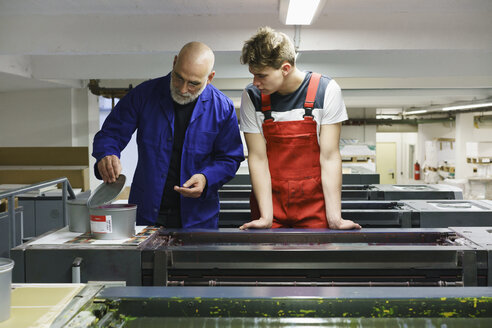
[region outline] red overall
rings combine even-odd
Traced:
[[[273,217],[273,223],[272,228],[328,228],[325,209],[325,205],[321,181],[320,152],[317,135],[317,125],[311,115],[320,78],[320,74],[312,73],[309,83],[304,106],[306,111],[304,120],[296,121],[274,122],[271,115],[270,95],[262,95],[262,110],[265,115],[263,126],[263,132],[266,142],[267,154],[272,185]],[[252,191],[250,202],[252,219],[258,219],[260,214],[257,202]]]

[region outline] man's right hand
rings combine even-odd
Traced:
[[[263,218],[264,217],[260,217],[259,219],[248,222],[239,227],[240,230],[255,229],[268,229],[272,227],[272,220],[268,220]]]
[[[108,155],[100,160],[97,165],[100,174],[102,178],[105,183],[114,183],[119,176],[122,170],[121,165],[120,159],[115,155]]]

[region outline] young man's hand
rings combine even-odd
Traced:
[[[174,186],[174,190],[176,191],[185,197],[196,198],[200,197],[207,184],[207,180],[204,174],[194,174],[189,180],[184,183],[182,187]]]
[[[259,219],[248,222],[239,227],[240,230],[255,229],[268,229],[272,227],[272,220],[269,220],[262,217],[259,218]]]

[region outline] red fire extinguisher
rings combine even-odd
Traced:
[[[420,180],[420,165],[417,161],[414,165],[414,180]]]

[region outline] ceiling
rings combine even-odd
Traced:
[[[278,0],[84,0],[0,0],[0,92],[49,88],[78,88],[86,86],[89,79],[100,79],[103,87],[120,86],[167,74],[171,67],[173,57],[185,42],[196,40],[206,42],[216,52],[216,85],[238,102],[242,88],[252,80],[247,68],[238,62],[242,44],[261,26],[268,25],[295,38],[295,27],[281,24],[278,18]],[[301,27],[296,42],[299,50],[298,65],[301,69],[315,70],[335,78],[342,88],[347,108],[383,108],[389,111],[478,100],[492,96],[492,0],[326,0],[323,10],[313,25]]]

